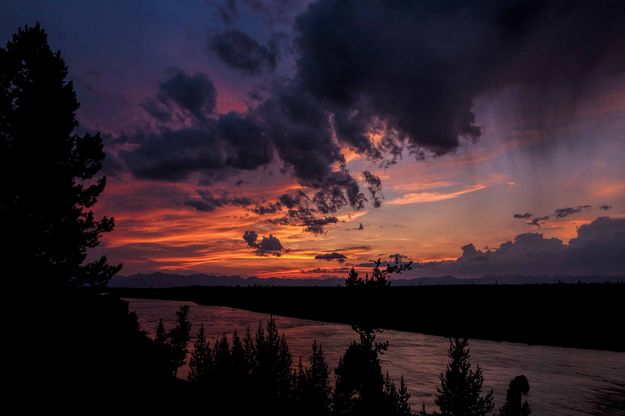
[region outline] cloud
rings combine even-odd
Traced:
[[[587,210],[591,208],[591,206],[589,205],[582,205],[584,206],[569,207],[556,209],[554,212],[555,212],[555,217],[558,218],[563,218],[582,212],[582,210]]]
[[[229,23],[239,17],[239,9],[237,5],[237,0],[223,0],[217,7],[217,14],[225,23]]]
[[[409,260],[409,257],[404,255],[398,254],[400,253],[396,253],[388,256],[392,261],[399,262],[405,262]]]
[[[257,231],[249,230],[244,232],[243,237],[242,237],[249,247],[255,249],[255,254],[259,256],[273,256],[280,257],[285,250],[278,238],[271,234],[268,236],[263,236],[259,243]]]
[[[420,263],[416,265],[421,275],[450,274],[460,277],[469,276],[481,276],[491,274],[501,275],[508,274],[539,275],[591,275],[606,274],[621,275],[625,274],[625,258],[622,254],[625,250],[625,218],[600,217],[590,223],[580,226],[577,231],[577,237],[570,240],[568,244],[557,238],[545,238],[541,233],[528,233],[517,235],[514,240],[503,243],[496,250],[482,251],[476,249],[472,243],[463,247],[463,254],[455,261]]]
[[[521,219],[527,219],[531,218],[533,214],[530,212],[526,212],[524,213],[518,213],[513,215],[514,218]]]
[[[563,112],[568,111],[598,79],[610,78],[625,72],[625,24],[625,9],[616,2],[571,1],[567,2],[385,2],[374,0],[320,0],[312,3],[296,21],[297,75],[298,89],[309,93],[335,115],[338,138],[363,152],[369,147],[361,139],[362,133],[381,121],[398,140],[405,141],[417,155],[426,150],[440,155],[453,151],[464,137],[476,139],[483,129],[476,122],[472,104],[478,96],[511,87],[519,88],[525,119],[547,123],[554,112],[544,110],[556,108]]]
[[[345,170],[337,172],[333,172],[327,176],[321,185],[321,189],[315,193],[313,200],[320,212],[325,213],[332,213],[337,211],[343,207],[348,205],[357,210],[363,208],[366,200],[365,196],[361,193],[357,181]]]
[[[258,238],[258,233],[252,230],[249,230],[244,232],[243,236],[243,240],[247,243],[249,247],[256,248],[257,244],[256,242]]]
[[[159,84],[157,96],[148,98],[141,105],[151,116],[161,122],[172,121],[176,116],[176,111],[193,117],[196,121],[205,122],[208,115],[212,114],[215,110],[217,93],[213,83],[205,74],[199,72],[191,75],[178,68],[170,68],[166,70],[167,78]]]
[[[252,75],[260,73],[265,68],[272,70],[275,68],[277,59],[277,45],[271,41],[268,47],[262,45],[245,33],[235,29],[231,29],[220,33],[212,37],[209,43],[209,49],[213,52],[226,64],[233,68],[245,73]]]
[[[270,163],[273,156],[271,145],[268,140],[251,120],[245,116],[237,113],[227,113],[214,120],[207,120],[204,126],[183,128],[175,130],[165,128],[158,132],[121,137],[119,141],[136,145],[133,149],[120,151],[119,156],[134,175],[139,178],[156,180],[177,181],[187,180],[192,173],[200,173],[209,178],[223,174],[228,171],[253,170]]]
[[[336,252],[331,253],[315,255],[317,256],[313,257],[317,260],[333,261],[337,261],[341,263],[345,262],[347,258],[346,256],[340,253]]]
[[[540,228],[542,223],[550,219],[550,217],[548,216],[543,216],[539,217],[535,217],[532,221],[526,223],[529,225],[533,225],[536,226]]]
[[[487,185],[484,183],[479,183],[474,185],[465,187],[465,188],[458,191],[448,192],[427,192],[407,193],[388,202],[389,205],[403,205],[419,203],[428,203],[454,199],[467,194],[481,190],[486,189]]]
[[[362,172],[364,179],[368,186],[367,190],[368,189],[371,195],[373,201],[372,205],[376,208],[380,207],[382,204],[383,195],[382,194],[382,185],[381,181],[379,177],[366,170]]]
[[[322,234],[324,231],[324,227],[330,224],[334,224],[338,222],[338,219],[334,216],[322,216],[318,215],[316,210],[304,207],[299,207],[287,210],[286,215],[279,218],[270,220],[270,222],[274,224],[303,226],[305,231],[315,234]]]
[[[233,196],[225,191],[219,191],[216,193],[204,190],[196,190],[201,199],[191,199],[184,202],[184,204],[192,207],[199,211],[206,212],[211,212],[218,208],[226,206],[241,206],[246,207],[252,204],[252,200],[247,197]]]
[[[605,211],[612,209],[611,208],[613,207],[610,205],[602,205],[598,208]]]
[[[259,215],[274,214],[282,210],[282,207],[280,203],[268,202],[264,202],[262,203],[258,203],[250,210]]]

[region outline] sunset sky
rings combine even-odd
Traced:
[[[269,1],[263,0],[108,1],[104,2],[6,0],[0,3],[0,41],[5,44],[18,27],[40,21],[48,33],[50,45],[64,56],[81,105],[78,115],[81,132],[100,131],[105,142],[107,186],[95,212],[115,216],[116,228],[96,251],[124,264],[123,275],[155,271],[270,277],[307,277],[344,276],[350,267],[367,268],[370,260],[398,255],[421,264],[408,276],[455,275],[465,277],[496,273],[561,274],[625,274],[625,209],[625,5],[618,1],[544,3],[538,2],[401,2],[366,0]]]

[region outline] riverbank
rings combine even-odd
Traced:
[[[471,285],[414,287],[391,287],[382,289],[331,287],[196,287],[157,289],[110,289],[118,296],[127,297],[190,301],[205,305],[228,306],[257,312],[330,322],[375,326],[381,328],[445,336],[461,335],[472,338],[533,344],[618,351],[625,352],[625,341],[620,334],[623,316],[622,301],[625,297],[625,284],[559,284],[517,286],[498,285],[484,286]]]

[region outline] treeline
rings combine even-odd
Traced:
[[[347,324],[358,323],[381,328],[443,336],[465,335],[471,338],[532,344],[621,351],[625,351],[625,339],[618,331],[609,329],[622,327],[622,300],[625,295],[625,284],[484,285],[401,287],[388,286],[380,288],[366,282],[355,287],[188,287],[161,289],[107,289],[121,297],[165,299],[193,302],[204,305],[227,306],[268,314]],[[494,320],[485,318],[494,314],[500,318]]]
[[[275,322],[271,317],[263,327],[262,322],[254,332],[248,329],[241,335],[235,330],[229,338],[225,333],[211,343],[206,336],[204,324],[199,327],[190,356],[188,377],[189,401],[195,408],[207,402],[217,414],[254,414],[328,416],[360,416],[371,415],[404,416],[413,415],[426,416],[425,404],[416,414],[410,406],[410,394],[402,377],[398,386],[381,368],[380,357],[389,347],[388,342],[378,342],[376,336],[377,330],[354,326],[360,338],[350,344],[334,370],[334,387],[330,382],[330,371],[322,346],[314,340],[309,357],[305,364],[301,358],[295,366],[285,336],[279,333]],[[467,338],[451,338],[449,352],[449,363],[441,378],[441,386],[437,389],[435,403],[440,410],[429,414],[453,416],[477,416],[489,414],[494,408],[492,391],[482,392],[483,375],[480,366],[473,368],[470,362],[469,344]],[[184,366],[191,326],[188,320],[189,306],[182,306],[177,313],[176,324],[168,333],[160,320],[154,341],[168,356],[170,374],[175,375],[177,367]],[[530,415],[529,404],[521,398],[530,388],[525,376],[520,376],[511,381],[506,401],[497,414],[503,416]]]

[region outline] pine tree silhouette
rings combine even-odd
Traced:
[[[482,392],[483,376],[481,368],[477,365],[475,370],[471,369],[469,343],[467,338],[451,338],[448,352],[449,360],[445,373],[441,373],[441,386],[437,390],[435,402],[440,409],[443,416],[481,416],[493,409],[493,395],[491,390],[484,396]]]
[[[178,367],[185,365],[187,353],[187,345],[190,338],[191,328],[191,324],[188,318],[190,307],[189,305],[181,305],[176,312],[176,326],[170,330],[167,339],[172,349],[173,371],[175,377]]]
[[[102,140],[99,134],[76,135],[75,130],[78,125],[75,115],[79,107],[72,81],[67,81],[68,69],[59,52],[53,53],[48,44],[46,32],[38,25],[19,29],[5,47],[0,49],[0,190],[0,225],[5,241],[11,241],[2,250],[3,264],[16,264],[27,268],[30,281],[36,281],[38,287],[89,286],[103,286],[121,269],[121,265],[109,265],[105,256],[85,265],[88,249],[98,246],[102,233],[110,232],[114,226],[113,218],[104,217],[98,220],[91,209],[106,186],[106,178],[96,176],[101,169],[104,156]]]
[[[346,287],[352,287],[363,286],[364,284],[363,279],[358,277],[358,272],[352,267],[347,278],[345,282]]]
[[[189,365],[189,371],[187,379],[191,383],[203,386],[207,386],[210,382],[213,368],[213,352],[206,338],[204,326],[202,322],[198,331],[193,350],[191,354]]]
[[[296,393],[299,403],[299,414],[312,416],[315,415],[321,416],[329,414],[331,399],[330,395],[331,391],[329,383],[329,370],[325,355],[320,345],[313,341],[311,356],[309,358],[309,367],[305,369],[300,358],[296,374]]]

